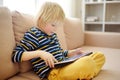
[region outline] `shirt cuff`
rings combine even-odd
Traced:
[[[69,50],[64,50],[63,56],[64,55],[66,57],[67,57],[68,51]]]

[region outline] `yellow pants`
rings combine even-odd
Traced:
[[[88,80],[96,76],[100,71],[105,61],[105,58],[103,54],[99,52],[95,52],[97,53],[94,53],[88,56],[83,57],[72,63],[66,66],[61,68],[53,69],[50,73],[48,77],[49,80],[80,80],[84,79]]]

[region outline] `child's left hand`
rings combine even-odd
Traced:
[[[85,52],[81,49],[83,48],[76,48],[78,49],[69,50],[68,57],[70,57],[80,54],[84,53]]]
[[[83,48],[78,48],[73,50],[75,50],[75,55],[81,54],[85,52],[81,49]]]

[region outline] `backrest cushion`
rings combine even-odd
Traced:
[[[15,46],[15,41],[14,36],[12,23],[12,19],[11,14],[8,8],[2,7],[0,7],[0,80],[6,80],[6,78],[10,77],[17,73],[19,71],[18,64],[12,62],[11,57],[13,49]]]
[[[61,26],[57,26],[57,30],[56,31],[60,44],[62,48],[62,49],[66,50],[67,48],[67,46],[65,36],[64,29],[63,25],[59,25]]]
[[[81,23],[80,19],[76,18],[66,18],[64,25],[64,31],[67,45],[68,50],[69,49],[73,49],[79,47],[81,47],[84,43],[84,33],[82,27],[82,21]]]
[[[19,42],[23,37],[25,32],[30,28],[34,26],[35,26],[34,20],[33,19],[34,17],[30,15],[26,14],[21,14],[21,13],[17,11],[13,11],[12,14],[13,27],[15,36],[16,43],[20,43]]]

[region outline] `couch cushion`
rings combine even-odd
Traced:
[[[65,50],[67,49],[67,46],[65,36],[64,29],[63,25],[59,25],[61,26],[58,26],[56,32],[60,43],[62,48]]]
[[[19,71],[18,66],[18,64],[13,64],[11,58],[12,53],[13,49],[15,46],[15,42],[12,23],[12,18],[10,14],[11,14],[8,8],[2,7],[0,7],[0,80],[4,80],[9,77],[14,75],[15,74]]]
[[[76,48],[82,46],[84,43],[84,35],[82,27],[82,23],[81,23],[80,19],[74,18],[67,18],[65,21],[64,28],[65,36],[67,44],[67,48],[70,49]]]
[[[98,76],[93,79],[94,80],[119,80],[120,76],[120,68],[119,70],[120,66],[120,61],[119,63],[120,59],[120,49],[108,48],[98,47],[88,46],[84,46],[81,48],[85,51],[93,51],[94,52],[99,51],[103,52],[106,58],[106,61],[101,71]]]
[[[26,14],[21,14],[21,13],[17,11],[13,11],[12,14],[12,19],[13,23],[12,21],[13,25],[13,26],[15,37],[16,42],[19,43],[19,42],[23,37],[25,32],[30,28],[34,26],[35,26],[34,19],[34,17],[30,15]]]
[[[27,71],[29,72],[21,73],[20,73],[15,76],[8,79],[9,80],[42,80],[32,71]]]
[[[28,78],[27,78],[17,75],[8,79],[6,80],[32,80]]]
[[[37,75],[32,71],[28,71],[28,72],[18,74],[23,77],[28,78],[31,80],[39,80],[41,79],[37,76],[39,75]]]

